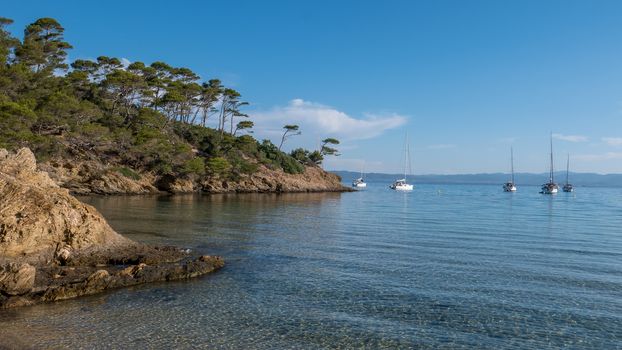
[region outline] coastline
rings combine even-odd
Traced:
[[[149,245],[131,240],[114,231],[100,213],[93,207],[80,201],[52,180],[47,173],[38,170],[34,154],[26,147],[13,154],[0,148],[0,214],[0,309],[31,305],[43,302],[68,299],[98,293],[105,290],[152,282],[186,279],[208,274],[225,266],[222,257],[199,254],[185,249],[168,246]]]
[[[63,159],[44,162],[38,165],[39,169],[48,173],[51,179],[61,187],[65,188],[75,195],[125,195],[158,194],[188,194],[193,193],[214,194],[237,193],[305,193],[328,192],[353,192],[352,188],[342,185],[340,176],[328,172],[316,166],[305,166],[305,171],[301,174],[289,174],[279,169],[271,169],[261,164],[255,173],[248,175],[241,175],[234,179],[228,179],[217,176],[188,177],[160,176],[150,172],[144,172],[113,165],[107,165],[100,162],[88,161],[82,162],[70,159]]]
[[[304,173],[294,175],[262,167],[254,175],[242,177],[235,181],[212,178],[195,179],[167,178],[168,186],[163,186],[163,179],[145,172],[132,179],[103,165],[94,169],[104,170],[99,177],[84,171],[70,172],[69,160],[60,167],[53,167],[48,163],[37,164],[34,154],[26,147],[15,153],[0,150],[0,194],[4,199],[0,208],[1,239],[0,244],[0,309],[23,306],[99,293],[106,290],[160,281],[187,279],[214,272],[225,266],[223,258],[169,246],[154,246],[132,241],[114,231],[95,208],[82,202],[74,196],[105,195],[247,194],[259,193],[274,194],[337,192],[346,192],[354,190],[341,184],[341,178],[318,167],[307,166]]]

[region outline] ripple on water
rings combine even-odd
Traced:
[[[386,189],[388,184],[372,185],[364,192],[337,194],[251,195],[139,197],[100,197],[82,198],[99,208],[117,230],[133,238],[152,243],[174,244],[226,257],[227,266],[217,274],[190,281],[140,286],[75,300],[0,312],[0,344],[48,348],[247,348],[270,349],[364,348],[533,349],[582,348],[601,349],[619,348],[622,332],[622,215],[621,191],[582,188],[570,197],[563,194],[552,197],[537,195],[537,187],[521,187],[521,192],[513,194],[500,193],[498,186],[419,185],[412,193],[397,193]]]

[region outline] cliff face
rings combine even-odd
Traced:
[[[0,307],[27,305],[43,301],[64,299],[98,292],[107,289],[154,281],[188,278],[211,272],[223,266],[223,260],[217,257],[204,256],[191,261],[187,252],[173,247],[148,246],[127,239],[114,231],[96,209],[79,201],[69,194],[68,190],[60,187],[44,172],[38,171],[34,155],[26,148],[12,154],[0,149]]]
[[[349,191],[350,189],[342,185],[339,176],[327,172],[318,167],[307,166],[303,174],[288,174],[281,170],[273,170],[263,165],[259,166],[257,171],[251,175],[242,175],[235,181],[214,177],[206,177],[178,178],[166,176],[159,176],[146,172],[138,172],[114,166],[108,166],[93,160],[78,161],[66,160],[53,160],[40,165],[41,169],[49,173],[54,182],[76,194],[144,194],[164,192],[177,193],[203,192],[208,193],[284,192],[330,192]]]

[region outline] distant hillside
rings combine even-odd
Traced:
[[[413,175],[413,182],[431,184],[501,184],[509,179],[509,174],[497,173],[485,173],[481,174],[472,174],[438,175],[431,174],[423,175]],[[597,187],[622,187],[622,174],[612,174],[576,173],[570,172],[570,182],[576,186]],[[548,173],[535,174],[529,173],[519,173],[515,174],[515,182],[520,185],[540,185],[548,180]],[[371,182],[390,182],[404,175],[393,174],[369,173],[365,175],[366,181]],[[332,171],[337,175],[341,176],[344,182],[348,182],[353,179],[359,176],[359,172],[343,171]],[[565,172],[555,172],[556,182],[563,183],[565,180]]]

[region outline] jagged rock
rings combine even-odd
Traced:
[[[150,246],[132,241],[116,233],[94,208],[79,201],[54,183],[45,172],[37,171],[34,155],[26,148],[12,154],[0,149],[0,308],[23,306],[45,301],[61,300],[100,292],[104,290],[150,282],[190,278],[215,271],[225,265],[222,258],[206,256],[189,261],[189,251],[171,247]]]
[[[50,259],[58,245],[69,245],[76,249],[86,248],[96,244],[100,247],[128,244],[129,240],[114,232],[101,215],[92,207],[81,202],[69,194],[67,190],[58,187],[45,172],[37,171],[34,156],[30,150],[23,148],[15,154],[10,154],[0,161],[0,230],[0,256],[16,257],[21,256],[29,256]]]
[[[92,274],[86,279],[85,283],[87,288],[97,290],[101,289],[105,289],[106,286],[109,281],[110,277],[110,273],[106,270],[98,270]]]
[[[69,190],[73,193],[82,194],[141,194],[156,193],[160,191],[155,184],[157,179],[152,173],[141,173],[135,178],[129,177],[121,173],[119,167],[108,166],[95,159],[89,160],[54,160],[39,164],[39,168],[47,172],[54,181],[60,186]]]
[[[19,295],[24,294],[32,290],[35,280],[36,268],[26,263],[14,263],[12,262],[0,267],[0,293],[7,295]]]
[[[62,265],[66,265],[70,262],[72,253],[71,252],[72,248],[69,246],[64,246],[56,251],[54,255],[55,255],[55,259],[58,263]]]
[[[156,181],[155,185],[159,190],[172,193],[189,193],[196,192],[198,188],[195,182],[191,179],[187,179],[177,178],[171,175],[163,175]]]

